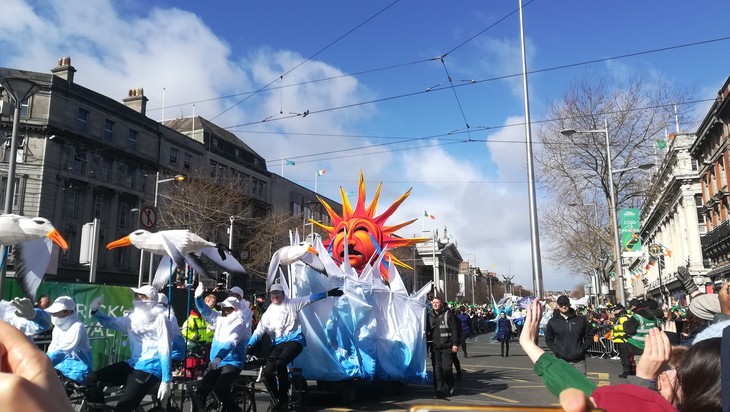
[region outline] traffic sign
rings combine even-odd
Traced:
[[[156,227],[157,219],[157,212],[155,208],[150,206],[145,206],[141,208],[140,215],[140,222],[141,226],[148,230],[152,230]]]

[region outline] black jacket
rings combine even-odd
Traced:
[[[545,340],[547,345],[556,357],[567,361],[574,362],[585,359],[585,354],[593,342],[593,330],[588,321],[584,316],[578,316],[572,308],[570,311],[567,319],[563,317],[558,309],[553,312],[553,316],[547,323],[545,331]]]
[[[433,348],[436,350],[450,350],[452,346],[460,346],[459,335],[459,322],[449,308],[444,310],[438,314],[432,309],[428,311],[427,339],[433,341]]]

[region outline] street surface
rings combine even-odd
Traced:
[[[490,342],[492,333],[478,335],[468,339],[468,358],[463,358],[463,352],[459,352],[463,375],[463,382],[457,382],[455,395],[447,399],[432,399],[434,391],[431,384],[410,384],[400,391],[397,385],[373,384],[356,384],[356,400],[345,405],[341,399],[342,392],[316,392],[316,382],[310,381],[309,411],[403,411],[416,404],[429,404],[461,406],[472,405],[557,406],[557,400],[542,384],[539,377],[533,372],[531,362],[515,340],[510,344],[510,357],[500,357],[500,342]],[[587,363],[588,377],[599,386],[626,382],[617,376],[621,371],[620,360],[588,358]],[[257,410],[265,411],[268,405],[266,395],[257,395]],[[539,344],[544,347],[544,341],[541,336]],[[430,359],[427,363],[430,371]]]

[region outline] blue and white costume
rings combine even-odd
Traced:
[[[0,319],[4,320],[26,335],[32,342],[33,340],[32,336],[50,329],[51,325],[51,316],[43,310],[38,308],[34,308],[35,316],[30,319],[16,315],[17,309],[12,302],[6,301],[2,301],[0,301]]]
[[[64,317],[52,316],[51,322],[53,323],[52,340],[48,348],[47,353],[54,367],[66,377],[75,381],[80,384],[84,384],[87,376],[91,372],[93,365],[90,343],[87,332],[76,311],[75,302],[69,297],[63,296],[58,298],[45,311],[51,314],[56,314],[63,311],[71,311],[69,315]]]
[[[247,305],[242,305],[240,309],[226,316],[222,316],[220,312],[214,311],[205,304],[203,297],[198,297],[195,301],[196,307],[208,324],[212,326],[215,330],[210,353],[210,360],[214,361],[216,357],[221,359],[220,366],[232,365],[238,368],[242,368],[245,361],[246,351],[246,343],[249,339],[251,335],[251,321],[252,315],[250,310]]]
[[[288,342],[298,342],[304,346],[305,342],[299,318],[299,312],[306,306],[313,302],[323,299],[327,296],[326,292],[322,292],[312,294],[308,296],[296,298],[285,298],[281,304],[269,306],[263,315],[248,343],[249,346],[254,346],[266,332],[271,338],[274,346],[280,344]]]

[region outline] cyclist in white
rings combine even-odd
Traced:
[[[52,340],[47,350],[47,354],[56,370],[65,377],[74,381],[80,385],[84,384],[93,367],[90,344],[87,332],[76,311],[75,301],[70,296],[60,296],[45,311],[51,315],[51,321],[54,326],[52,333]]]
[[[198,310],[208,323],[214,327],[215,331],[211,347],[209,369],[202,378],[197,394],[201,399],[205,399],[212,390],[221,402],[225,411],[241,411],[235,403],[231,390],[231,385],[242,370],[246,353],[246,343],[251,336],[250,311],[247,306],[243,309],[238,299],[232,296],[219,303],[220,312],[214,311],[206,305],[203,296],[203,286],[200,282],[195,291],[195,303]]]
[[[263,370],[264,375],[268,389],[273,392],[278,401],[275,410],[286,410],[288,406],[288,392],[290,384],[288,376],[287,366],[303,351],[304,341],[299,320],[299,312],[310,303],[323,299],[328,296],[340,297],[344,292],[337,288],[303,297],[290,299],[286,297],[280,284],[275,283],[269,288],[271,304],[263,315],[248,343],[248,347],[254,346],[264,334],[268,334],[272,340],[272,347]]]
[[[119,411],[133,411],[141,402],[147,393],[160,381],[157,397],[164,406],[171,392],[171,338],[168,326],[168,321],[163,309],[157,302],[158,298],[157,292],[152,286],[146,285],[139,288],[130,288],[135,297],[133,301],[134,309],[124,317],[113,317],[99,310],[102,300],[101,296],[96,298],[90,305],[91,314],[105,327],[123,332],[128,335],[131,356],[129,360],[111,364],[88,375],[86,397],[89,402],[104,403],[104,396],[102,388],[105,385],[124,385],[125,389],[114,410]]]

